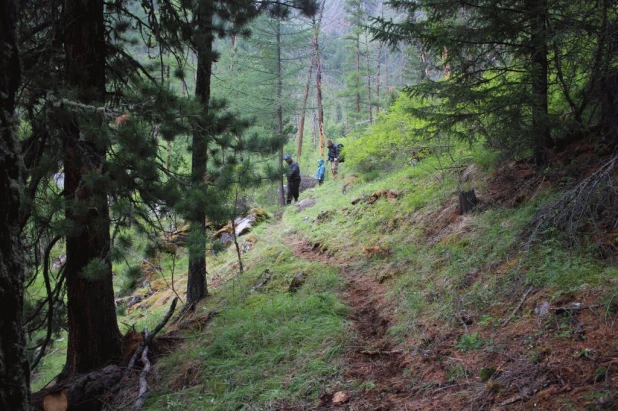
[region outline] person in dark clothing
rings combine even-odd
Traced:
[[[333,180],[337,178],[338,171],[338,167],[340,152],[339,146],[336,144],[334,144],[331,139],[327,140],[328,154],[328,159],[331,163],[331,169]]]
[[[283,158],[289,167],[287,178],[287,183],[288,188],[287,197],[287,204],[291,204],[293,198],[297,203],[299,196],[299,191],[301,179],[299,165],[293,161],[290,155],[287,155]]]

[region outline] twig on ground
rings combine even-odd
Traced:
[[[374,355],[393,355],[402,354],[404,350],[392,350],[388,351],[376,350],[363,350],[359,352],[361,353],[361,354],[373,356]]]
[[[572,311],[589,309],[598,308],[604,306],[604,304],[598,304],[594,305],[587,305],[589,306],[581,305],[577,305],[560,307],[550,308],[550,310],[555,311]]]
[[[502,323],[502,327],[505,327],[512,319],[522,306],[527,298],[534,288],[533,286],[530,286],[524,294],[516,308],[512,311],[511,315]]]
[[[144,402],[145,395],[147,391],[147,375],[151,368],[151,364],[148,358],[148,353],[149,349],[147,345],[143,351],[141,357],[144,367],[140,375],[140,386],[138,398],[135,402],[134,406],[134,410],[140,410]]]
[[[152,340],[161,330],[167,323],[173,314],[176,307],[178,300],[177,296],[172,302],[168,311],[166,315],[153,331],[152,333],[148,333],[146,329],[144,337],[130,361],[127,368],[128,371],[132,370],[137,360],[142,354],[144,350]]]

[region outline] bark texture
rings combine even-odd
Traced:
[[[125,370],[115,365],[110,365],[102,369],[98,370],[66,380],[59,384],[48,389],[44,389],[33,394],[31,402],[33,410],[46,410],[63,411],[67,410],[76,411],[92,411],[101,410],[105,404],[104,400],[99,399],[100,396],[114,390],[125,375]]]
[[[536,163],[539,164],[545,162],[545,157],[544,152],[546,147],[551,147],[553,143],[551,136],[551,131],[549,121],[548,98],[548,87],[549,89],[548,77],[547,14],[547,0],[526,0],[526,7],[530,17],[530,28],[531,32],[530,36],[531,60],[530,71],[532,87],[532,132],[534,140],[534,154]]]
[[[190,227],[192,235],[196,242],[189,249],[189,263],[187,293],[187,308],[208,295],[206,279],[206,259],[205,255],[206,243],[206,218],[205,207],[198,206],[192,210],[190,217]],[[198,16],[201,34],[196,45],[198,62],[195,94],[202,107],[204,114],[208,115],[211,93],[212,57],[213,50],[212,45],[214,39],[210,33],[213,17],[213,12],[206,3],[202,1],[199,6]],[[206,173],[209,124],[203,124],[198,129],[194,130],[192,138],[192,159],[191,182],[196,187],[205,187],[204,180]]]
[[[20,204],[21,162],[16,134],[16,120],[14,116],[15,96],[20,80],[20,69],[17,45],[15,39],[15,23],[17,16],[16,3],[12,0],[0,0],[0,194],[0,291],[0,410],[27,410],[29,393],[29,368],[25,350],[25,336],[22,321],[24,276],[22,250],[19,234],[18,216]]]
[[[107,144],[103,127],[96,131],[90,123],[87,131],[81,117],[74,112],[64,126],[64,192],[66,203],[65,215],[70,226],[66,239],[66,250],[67,258],[65,272],[67,287],[69,337],[64,376],[88,372],[121,360],[121,336],[118,328],[114,300],[111,265],[109,260],[110,240],[109,230],[110,226],[106,183],[103,176]],[[67,86],[76,89],[79,101],[88,104],[99,105],[105,102],[105,41],[102,0],[65,0],[65,47],[67,66]]]

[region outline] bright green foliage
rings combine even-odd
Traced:
[[[409,110],[421,107],[421,100],[411,98],[402,94],[386,113],[380,115],[377,122],[364,131],[358,139],[347,139],[345,143],[346,157],[346,165],[365,171],[370,171],[374,169],[383,167],[387,161],[391,161],[396,157],[409,157],[408,161],[412,160],[412,151],[421,150],[421,146],[427,145],[428,141],[424,139],[423,129],[426,125],[426,122],[411,115]]]
[[[393,7],[409,17],[404,20],[378,19],[374,32],[377,37],[394,45],[402,41],[408,44],[422,43],[429,54],[440,60],[451,75],[441,81],[427,80],[407,90],[411,94],[437,98],[413,112],[429,121],[428,134],[449,133],[462,139],[483,138],[492,146],[512,154],[526,154],[527,149],[534,149],[538,161],[542,156],[542,149],[563,138],[575,138],[603,120],[595,109],[603,79],[617,64],[616,56],[608,42],[615,32],[606,30],[618,20],[616,10],[607,3],[580,1],[539,1],[519,0],[507,4],[498,0],[469,2],[425,0],[392,2]]]
[[[485,342],[480,336],[478,332],[475,332],[471,334],[465,334],[460,337],[459,341],[456,346],[457,349],[461,351],[475,350],[479,349],[483,346]]]

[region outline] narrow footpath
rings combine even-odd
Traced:
[[[404,376],[406,360],[404,351],[397,349],[387,335],[391,322],[391,309],[383,300],[384,289],[377,279],[354,272],[336,258],[319,251],[319,246],[308,244],[299,239],[294,243],[293,252],[297,257],[311,261],[319,261],[337,268],[346,281],[345,292],[343,298],[352,311],[349,318],[353,323],[355,338],[353,343],[344,352],[344,386],[323,394],[316,409],[381,410],[406,409],[405,402],[411,397]]]

